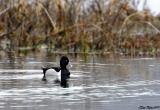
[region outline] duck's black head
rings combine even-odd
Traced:
[[[69,61],[68,57],[64,56],[62,56],[60,60],[60,67],[63,68],[61,69],[66,68],[67,64],[68,66]]]

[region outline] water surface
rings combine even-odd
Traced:
[[[52,65],[54,66],[59,65],[59,60],[60,56],[57,55],[46,57],[38,55],[31,55],[26,57],[6,58],[0,59],[0,109],[7,110],[125,110],[138,110],[142,106],[149,106],[153,107],[160,106],[160,58],[109,58],[101,56],[90,55],[84,58],[80,56],[75,57],[73,56],[68,56],[72,64],[72,68],[70,68],[71,76],[69,83],[69,88],[63,88],[58,84],[54,84],[53,78],[49,77],[47,82],[42,81],[42,70],[40,69],[42,65]]]

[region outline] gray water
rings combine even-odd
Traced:
[[[52,56],[34,55],[27,55],[29,56],[12,58],[12,57],[1,58],[0,61],[0,109],[5,110],[129,110],[150,109],[146,107],[154,107],[155,110],[160,110],[160,58],[109,58],[102,56],[98,56],[90,55],[86,57],[76,56],[69,56],[70,61],[71,59],[72,68],[70,68],[71,76],[69,83],[69,88],[62,88],[59,84],[55,84],[52,78],[49,77],[47,82],[42,81],[42,73],[41,66],[46,65],[51,65],[55,66],[59,64],[58,63],[60,56],[56,55]]]

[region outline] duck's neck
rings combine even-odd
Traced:
[[[67,68],[65,67],[61,67],[61,70],[65,70]]]

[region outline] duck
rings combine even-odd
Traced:
[[[58,67],[42,67],[43,72],[43,76],[42,80],[45,81],[47,81],[46,75],[51,74],[57,74],[55,75],[56,77],[55,83],[56,82],[60,82],[63,87],[63,85],[66,86],[67,81],[70,77],[70,73],[67,67],[69,64],[70,66],[69,60],[67,56],[62,56],[60,59],[60,66]]]

